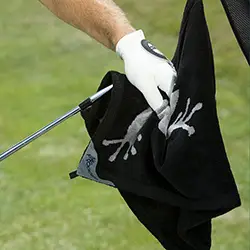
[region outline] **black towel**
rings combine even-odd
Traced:
[[[250,0],[221,0],[223,6],[227,15],[229,21],[234,33],[241,48],[247,60],[249,65],[250,65]]]
[[[181,26],[178,44],[173,60],[178,76],[172,95],[166,99],[161,109],[156,112],[151,110],[140,92],[130,84],[125,75],[115,72],[108,72],[102,81],[99,90],[113,83],[113,90],[87,110],[82,113],[91,141],[84,153],[77,170],[78,175],[118,188],[125,201],[140,221],[159,241],[167,250],[208,250],[211,246],[211,219],[227,212],[240,205],[240,199],[227,157],[220,131],[216,108],[214,67],[211,44],[204,14],[202,0],[188,0],[185,10]]]

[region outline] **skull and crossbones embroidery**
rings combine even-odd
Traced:
[[[180,129],[186,130],[190,138],[195,132],[195,128],[187,123],[191,123],[192,118],[196,112],[202,109],[203,105],[201,102],[198,103],[191,108],[191,100],[189,97],[187,100],[186,106],[184,111],[179,113],[174,121],[175,122],[170,123],[173,113],[174,115],[179,98],[179,90],[176,90],[171,94],[169,102],[165,99],[161,108],[156,112],[160,120],[158,127],[161,132],[166,136],[167,140],[175,130]],[[129,144],[128,148],[123,157],[124,160],[127,160],[130,152],[132,156],[137,154],[136,144],[134,144],[141,142],[143,138],[140,132],[141,129],[147,121],[151,115],[152,111],[150,107],[142,112],[138,115],[136,117],[128,128],[124,138],[120,139],[107,140],[103,140],[102,144],[105,146],[108,146],[116,144],[120,144],[116,151],[109,157],[109,162],[114,162],[119,154],[126,143],[130,143]]]

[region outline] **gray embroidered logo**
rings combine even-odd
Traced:
[[[115,161],[118,155],[127,142],[128,144],[129,142],[129,146],[123,158],[125,160],[127,160],[130,152],[132,155],[136,155],[137,153],[135,146],[136,141],[140,142],[142,140],[142,136],[139,132],[148,119],[152,112],[151,108],[148,108],[138,115],[136,117],[128,128],[124,138],[120,139],[110,140],[103,140],[102,145],[107,146],[115,144],[121,144],[117,149],[114,154],[113,154],[109,157],[109,161],[111,162]]]
[[[167,139],[170,137],[174,130],[181,129],[188,131],[188,136],[192,136],[195,132],[195,128],[187,124],[191,119],[196,112],[202,109],[203,105],[202,103],[198,103],[190,110],[190,106],[191,100],[188,98],[186,106],[184,113],[182,112],[179,113],[175,121],[171,125],[170,122],[171,118],[176,109],[177,103],[179,99],[179,90],[177,90],[171,94],[170,99],[170,103],[166,100],[164,100],[162,107],[157,110],[156,112],[160,120],[158,127],[161,132],[165,135]],[[138,115],[136,117],[128,128],[125,136],[121,139],[107,140],[103,140],[102,144],[105,146],[108,146],[116,144],[120,144],[116,151],[109,157],[109,162],[114,162],[122,149],[126,143],[130,143],[127,150],[123,157],[124,160],[127,160],[129,156],[129,152],[132,155],[136,155],[137,151],[135,145],[136,141],[140,142],[142,140],[142,136],[139,132],[149,117],[153,113],[150,107]]]
[[[170,137],[174,130],[180,129],[180,128],[187,131],[189,136],[193,135],[195,133],[195,129],[194,127],[187,124],[191,119],[193,117],[194,113],[202,109],[203,105],[202,103],[198,103],[190,110],[190,102],[191,102],[190,98],[188,98],[186,106],[184,113],[182,112],[179,113],[175,121],[171,124],[169,124],[172,116],[176,108],[179,97],[179,90],[177,90],[171,94],[170,99],[170,104],[169,104],[165,101],[163,105],[163,106],[158,114],[158,116],[160,120],[158,127],[161,132],[168,138]]]

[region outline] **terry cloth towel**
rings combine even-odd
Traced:
[[[219,127],[216,109],[214,67],[211,45],[201,0],[188,0],[184,13],[180,31],[178,45],[173,60],[178,75],[174,89],[171,96],[156,113],[151,110],[141,93],[127,80],[126,76],[117,72],[108,72],[102,81],[99,90],[113,83],[113,90],[82,113],[91,140],[81,159],[76,173],[80,176],[115,187],[118,189],[130,208],[144,226],[157,238],[164,248],[171,250],[208,250],[211,246],[211,219],[227,212],[240,205],[240,199],[227,157]]]

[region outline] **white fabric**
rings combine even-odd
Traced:
[[[150,106],[153,110],[157,110],[161,107],[163,103],[163,99],[158,87],[163,90],[169,97],[171,93],[173,88],[174,80],[176,76],[176,72],[173,66],[169,65],[167,60],[156,56],[152,54],[148,51],[141,45],[141,41],[145,38],[144,34],[142,30],[139,30],[134,32],[127,35],[120,39],[116,46],[116,51],[123,60],[125,65],[125,72],[128,79],[134,86],[141,91]]]

